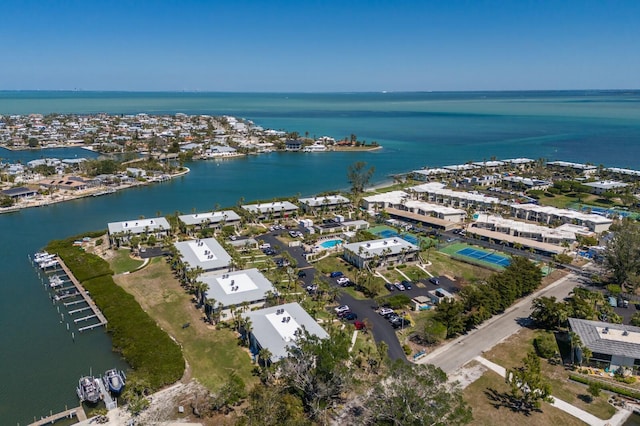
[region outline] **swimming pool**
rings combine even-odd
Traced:
[[[326,240],[319,244],[322,247],[326,249],[331,248],[333,248],[339,244],[340,244],[344,241],[340,239],[334,239],[332,240]]]

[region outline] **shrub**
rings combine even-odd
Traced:
[[[614,296],[615,296],[619,295],[622,291],[622,289],[620,285],[615,284],[611,284],[606,286],[607,291],[613,295]]]
[[[103,239],[101,238],[97,239],[95,242],[95,246],[99,246],[103,244]]]
[[[406,344],[405,344],[403,345],[402,346],[403,350],[405,353],[405,355],[410,355],[412,351],[410,346]]]
[[[397,309],[402,308],[406,306],[411,303],[411,299],[407,296],[403,294],[398,294],[382,299],[383,304],[386,304],[393,309]]]
[[[616,393],[630,398],[636,399],[640,399],[640,392],[618,387],[612,384],[601,382],[596,382],[601,385],[601,389]],[[588,385],[595,382],[588,379],[582,376],[571,374],[569,377],[571,380]]]
[[[558,350],[558,346],[553,333],[546,332],[536,337],[533,342],[536,351],[539,356],[548,359],[552,358]]]

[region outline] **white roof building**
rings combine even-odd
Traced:
[[[322,208],[326,207],[331,209],[343,205],[347,205],[351,202],[349,199],[341,195],[329,195],[325,196],[319,196],[308,198],[300,198],[298,201],[301,203],[304,210],[313,210]]]
[[[601,194],[605,192],[614,192],[620,189],[624,188],[628,186],[628,184],[623,182],[607,180],[608,181],[602,180],[604,181],[588,182],[582,184],[593,188],[595,194]]]
[[[255,268],[236,271],[222,274],[218,272],[208,272],[199,276],[198,280],[208,285],[208,289],[205,293],[204,299],[215,299],[216,303],[214,307],[217,308],[221,304],[224,309],[233,306],[239,306],[245,303],[251,306],[262,305],[266,299],[267,293],[276,291],[271,282],[260,272]]]
[[[218,242],[215,238],[207,238],[193,240],[183,241],[175,243],[176,248],[181,255],[184,263],[189,265],[189,269],[201,268],[205,271],[214,271],[228,268],[231,257]]]
[[[377,257],[381,260],[388,261],[392,261],[396,260],[403,262],[415,260],[419,251],[419,247],[399,237],[388,238],[352,243],[344,245],[344,258],[357,267],[361,268],[370,261]]]
[[[132,234],[144,234],[152,232],[154,233],[170,231],[171,227],[166,218],[162,217],[157,218],[143,219],[138,219],[120,222],[113,222],[108,224],[108,228],[109,234],[123,233]]]
[[[441,204],[464,208],[470,206],[484,208],[490,208],[495,205],[500,203],[500,199],[496,197],[492,197],[477,193],[451,190],[446,188],[444,184],[437,182],[430,182],[409,188],[409,190],[417,194],[424,196],[426,200]]]
[[[269,215],[276,217],[282,217],[287,215],[298,210],[298,206],[288,201],[279,201],[275,202],[259,203],[256,204],[242,205],[242,208],[254,214],[258,215],[258,217],[263,218]]]
[[[272,355],[271,361],[276,362],[288,356],[287,347],[295,347],[297,336],[304,329],[310,334],[323,339],[329,338],[328,333],[297,303],[290,303],[241,314],[251,321],[252,327],[251,332],[252,336],[251,349],[256,354],[260,348],[267,348]]]
[[[564,242],[572,244],[576,241],[576,237],[575,233],[568,229],[559,227],[554,228],[503,218],[499,216],[484,214],[479,214],[474,216],[474,222],[473,226],[510,235],[558,245]]]
[[[240,216],[234,210],[224,210],[222,211],[216,211],[184,215],[180,215],[179,218],[185,225],[190,226],[200,225],[201,226],[207,226],[218,225],[222,222],[227,223],[235,223],[241,220]]]
[[[587,227],[592,231],[598,233],[608,230],[613,221],[606,217],[595,214],[589,214],[580,212],[573,210],[563,209],[547,206],[542,206],[535,204],[511,204],[511,212],[514,217],[521,219],[549,224],[553,224],[558,221],[558,225],[565,223],[571,223]]]

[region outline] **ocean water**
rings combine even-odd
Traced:
[[[312,195],[325,190],[348,188],[346,169],[352,162],[363,160],[377,168],[372,183],[390,180],[390,175],[422,167],[515,157],[558,159],[640,169],[640,92],[532,92],[301,94],[160,93],[67,92],[0,92],[0,114],[57,113],[173,114],[177,112],[218,115],[227,114],[247,118],[264,127],[341,138],[354,133],[361,139],[380,142],[385,148],[375,152],[335,153],[276,153],[226,160],[188,163],[192,173],[169,182],[123,191],[115,194],[0,215],[0,291],[0,343],[2,350],[0,401],[1,424],[24,424],[36,417],[77,405],[75,389],[79,376],[90,371],[99,372],[123,363],[116,354],[111,353],[109,336],[100,328],[73,339],[26,257],[54,238],[105,228],[108,222],[180,211],[186,213],[236,204],[240,200],[266,199],[286,195]],[[0,159],[14,161],[45,157],[69,158],[93,155],[82,149],[71,149],[12,152],[0,149]]]

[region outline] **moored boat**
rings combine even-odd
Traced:
[[[106,388],[112,393],[116,395],[120,394],[125,386],[126,376],[124,372],[116,369],[111,369],[107,371],[103,377],[103,381]]]
[[[91,404],[95,404],[101,399],[101,395],[95,377],[91,376],[82,376],[79,380],[77,391],[78,396],[81,402],[85,402]]]

